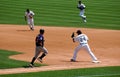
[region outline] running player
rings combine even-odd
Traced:
[[[35,40],[36,44],[35,54],[30,64],[28,65],[31,67],[35,66],[34,65],[34,61],[38,58],[37,57],[39,58],[37,59],[42,63],[42,60],[48,53],[47,49],[44,47],[44,38],[43,33],[44,35],[44,29],[40,29],[40,33],[37,35]],[[39,57],[37,56],[39,56],[39,55],[42,51],[43,52],[41,56]]]
[[[85,48],[91,57],[93,61],[91,62],[95,63],[99,63],[99,62],[95,56],[92,52],[88,44],[88,38],[85,34],[81,34],[83,33],[79,30],[76,31],[78,32],[76,32],[78,36],[75,37],[74,35],[72,38],[74,43],[75,42],[79,42],[80,44],[75,48],[73,57],[72,57],[71,61],[74,62],[76,61],[77,54],[78,52],[81,48]]]
[[[25,16],[25,22],[27,19],[27,22],[31,30],[34,30],[34,21],[33,16],[35,15],[33,11],[31,11],[28,9],[26,9]]]
[[[86,16],[84,14],[86,5],[85,7],[84,3],[83,5],[81,1],[78,1],[78,6],[77,7],[80,11],[79,16],[81,16],[84,22],[88,22],[86,20]]]

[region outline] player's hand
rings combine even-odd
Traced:
[[[29,15],[29,18],[32,18],[32,15]]]

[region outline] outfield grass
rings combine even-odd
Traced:
[[[0,75],[0,77],[120,77],[120,66],[116,66],[114,67],[106,67],[92,68],[84,68],[78,69],[66,70],[52,71],[41,72],[31,73],[26,73],[18,74],[14,74],[10,75],[12,74],[8,75]]]
[[[13,55],[22,54],[14,51],[0,50],[0,69],[5,69],[12,68],[25,67],[29,64],[29,62],[21,61],[10,59],[9,60],[9,56]],[[35,64],[35,66],[43,66],[40,64]]]
[[[87,17],[87,23],[83,23],[81,19],[78,15],[79,14],[79,10],[76,8],[78,0],[49,0],[51,1],[45,0],[1,0],[0,3],[0,24],[26,24],[26,22],[24,20],[24,13],[27,7],[35,12],[35,18],[34,16],[35,21],[35,25],[53,26],[58,26],[75,27],[81,27],[98,28],[113,29],[120,30],[120,8],[119,10],[120,4],[120,0],[101,0],[103,1],[99,0],[82,0],[85,5],[86,5],[86,13],[85,13]]]

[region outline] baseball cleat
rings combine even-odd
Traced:
[[[38,58],[36,59],[42,63],[42,59]]]
[[[29,67],[33,68],[34,67],[33,64],[29,64]]]
[[[99,61],[95,60],[97,61],[92,61],[92,63],[100,63],[100,61]]]
[[[34,28],[30,28],[30,30],[34,31]]]
[[[88,21],[84,20],[85,23]]]
[[[76,62],[77,61],[73,59],[69,60],[72,62]]]

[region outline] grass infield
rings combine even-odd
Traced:
[[[0,69],[4,69],[13,68],[26,67],[28,66],[29,62],[21,61],[10,59],[9,56],[13,55],[22,54],[14,51],[0,50]],[[39,66],[43,66],[40,64],[36,64],[34,65],[38,67]]]
[[[75,7],[77,7],[78,0],[49,0],[51,1],[45,0],[1,0],[0,3],[0,24],[26,24],[25,20],[24,19],[25,10],[28,8],[36,13],[35,14],[34,18],[35,20],[35,25],[53,26],[57,26],[74,27],[79,27],[96,28],[113,29],[120,30],[120,8],[119,10],[120,5],[120,1],[118,0],[103,0],[105,1],[97,0],[82,0],[82,2],[86,5],[86,9],[85,14],[87,17],[87,23],[83,23],[82,19],[79,16],[79,10]]]

